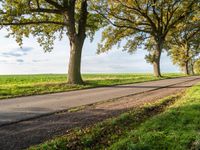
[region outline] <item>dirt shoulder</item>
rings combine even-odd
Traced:
[[[37,144],[45,141],[54,137],[63,135],[67,133],[72,129],[78,127],[78,128],[89,126],[93,124],[112,117],[116,116],[120,114],[136,107],[140,107],[146,103],[153,103],[164,97],[180,92],[185,89],[200,81],[200,79],[186,82],[168,87],[135,95],[132,95],[116,99],[111,100],[106,102],[102,102],[94,105],[91,105],[79,110],[64,112],[48,116],[21,122],[14,124],[2,127],[0,127],[0,141],[1,149],[4,150],[15,149],[15,150],[29,147],[31,145]]]

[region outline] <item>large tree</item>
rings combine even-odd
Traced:
[[[109,50],[115,45],[120,43],[125,40],[124,50],[131,52],[135,51],[139,46],[144,45],[150,53],[147,57],[149,62],[153,63],[154,72],[155,76],[159,77],[161,76],[160,67],[160,60],[162,51],[163,51],[168,33],[172,31],[184,19],[196,10],[200,2],[199,0],[137,0],[100,0],[93,4],[99,14],[101,14],[110,24],[103,32],[102,42],[99,47],[99,52],[104,52]]]
[[[17,42],[21,45],[23,37],[29,37],[29,35],[34,35],[32,36],[37,37],[38,41],[45,51],[52,51],[53,47],[54,40],[57,38],[61,38],[66,35],[68,36],[70,44],[70,55],[68,71],[68,83],[73,84],[82,84],[83,82],[81,75],[81,57],[83,45],[85,40],[86,36],[92,37],[95,32],[99,26],[100,17],[92,11],[88,10],[88,0],[3,0],[5,1],[0,1],[1,5],[0,9],[0,18],[1,26],[6,28],[10,31],[9,35],[15,37]]]
[[[184,72],[186,75],[193,74],[193,66],[195,61],[194,61],[196,56],[199,55],[200,51],[200,23],[199,12],[196,13],[198,14],[195,14],[191,15],[184,20],[181,24],[179,24],[178,28],[172,32],[167,40],[168,40],[169,52],[169,53],[171,56],[173,63],[178,65]]]

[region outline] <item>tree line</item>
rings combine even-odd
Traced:
[[[31,35],[37,38],[38,43],[42,46],[45,51],[52,51],[55,39],[59,37],[60,41],[64,36],[68,37],[70,45],[70,55],[68,71],[68,84],[84,84],[81,75],[81,59],[82,51],[85,39],[89,37],[92,41],[94,35],[99,29],[103,29],[102,38],[98,45],[97,53],[102,53],[112,49],[113,46],[118,45],[122,47],[125,52],[133,53],[141,47],[148,51],[149,54],[145,57],[146,61],[152,64],[154,71],[154,75],[158,77],[162,76],[160,69],[160,61],[163,51],[165,51],[171,56],[173,63],[178,65],[187,75],[194,73],[194,67],[198,71],[200,62],[198,57],[200,50],[200,0],[0,0],[0,15],[1,29],[4,28],[8,30],[8,37],[14,37],[20,46],[23,44],[23,38]],[[123,45],[120,43],[126,43]]]

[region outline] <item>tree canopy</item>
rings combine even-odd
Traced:
[[[27,37],[31,35],[38,38],[38,42],[43,46],[46,51],[52,50],[53,41],[54,41],[56,37],[61,39],[66,33],[69,37],[70,34],[85,34],[84,30],[86,30],[86,34],[92,38],[95,32],[95,31],[99,29],[99,21],[100,17],[96,14],[92,14],[87,12],[87,6],[83,7],[85,1],[87,0],[75,0],[77,1],[71,0],[6,0],[1,2],[2,7],[0,13],[1,14],[0,18],[1,26],[7,26],[10,33],[9,35],[13,35],[16,39],[19,44],[22,44],[23,37]],[[83,18],[87,16],[87,19]]]
[[[150,55],[146,57],[149,61],[149,62],[153,63],[154,68],[154,72],[156,76],[161,76],[160,69],[160,60],[161,54],[165,45],[166,39],[169,33],[179,25],[185,18],[193,13],[199,6],[199,0],[190,0],[192,1],[184,0],[122,0],[113,0],[115,1],[107,0],[100,0],[93,4],[99,14],[101,14],[109,23],[108,27],[104,30],[102,38],[102,42],[99,46],[98,52],[104,52],[109,50],[115,45],[120,44],[125,39],[125,45],[122,45],[125,51],[132,52],[138,49],[141,45],[145,45],[146,49],[150,52]]]

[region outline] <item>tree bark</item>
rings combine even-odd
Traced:
[[[83,81],[81,75],[81,58],[83,45],[86,37],[86,28],[88,12],[87,9],[87,0],[82,0],[81,2],[80,17],[78,20],[78,24],[76,24],[75,5],[76,1],[72,0],[70,0],[69,3],[69,9],[65,15],[66,22],[68,19],[69,21],[69,23],[67,27],[68,29],[68,35],[70,43],[70,56],[68,72],[68,83],[71,84],[83,84]]]
[[[188,61],[186,61],[183,69],[184,69],[184,71],[185,75],[190,75],[189,69],[189,65]]]
[[[160,69],[160,61],[163,45],[163,41],[159,40],[157,42],[157,49],[154,50],[153,57],[153,65],[154,75],[157,77],[162,77]]]
[[[185,75],[190,75],[190,70],[189,67],[190,69],[189,64],[189,59],[188,61],[189,55],[189,49],[190,51],[188,43],[186,41],[186,46],[185,44],[186,50],[186,58],[184,67],[184,71]]]
[[[155,55],[153,63],[154,75],[157,77],[161,77],[160,64],[160,60],[161,52],[156,50],[154,53],[155,53],[154,57]]]
[[[83,81],[81,75],[81,60],[82,50],[84,42],[85,37],[79,38],[81,37],[75,36],[75,38],[70,40],[70,57],[69,61],[68,76],[68,83],[71,84],[83,84]]]
[[[194,65],[192,63],[191,68],[191,75],[195,75],[194,69]]]
[[[191,75],[195,75],[194,68],[194,63],[196,63],[192,60],[190,60],[190,73]]]

